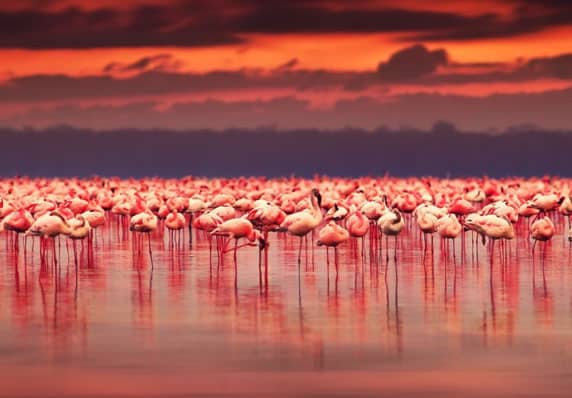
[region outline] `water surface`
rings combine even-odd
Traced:
[[[79,272],[76,284],[73,250],[61,239],[58,268],[40,264],[38,241],[20,241],[19,254],[13,250],[9,234],[0,234],[0,397],[224,397],[306,396],[311,397],[394,397],[398,396],[473,397],[567,397],[572,386],[572,257],[563,220],[558,223],[559,234],[545,247],[539,244],[533,257],[522,225],[503,255],[498,244],[492,257],[486,246],[474,245],[469,234],[445,255],[436,236],[433,250],[424,251],[423,241],[414,227],[399,236],[396,262],[391,240],[387,262],[385,240],[381,255],[371,253],[368,238],[363,258],[359,242],[349,242],[339,248],[337,274],[333,250],[327,263],[325,249],[310,246],[297,267],[298,238],[279,234],[271,234],[267,265],[259,273],[257,248],[240,249],[236,269],[230,252],[221,264],[214,253],[209,261],[208,239],[196,233],[190,249],[186,230],[179,245],[171,246],[168,234],[152,234],[152,265],[145,239],[139,252],[132,236],[113,220],[97,233],[91,254],[78,246]]]

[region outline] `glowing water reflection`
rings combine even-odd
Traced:
[[[564,240],[565,222],[559,220],[559,234],[533,256],[522,225],[517,238],[503,250],[496,247],[494,255],[467,233],[446,256],[438,239],[427,251],[416,229],[410,228],[398,238],[397,264],[390,255],[387,262],[385,240],[380,254],[370,250],[367,238],[363,256],[360,241],[351,241],[338,252],[339,273],[331,252],[328,266],[325,249],[309,246],[299,271],[297,260],[297,239],[281,234],[271,236],[268,256],[259,270],[258,251],[250,247],[239,252],[236,275],[231,253],[220,263],[203,235],[195,235],[190,249],[187,236],[173,244],[167,234],[152,235],[153,263],[144,242],[139,252],[132,236],[113,221],[98,232],[92,249],[78,247],[79,275],[76,279],[72,247],[63,240],[59,244],[59,266],[41,265],[36,242],[28,240],[25,252],[14,253],[8,233],[0,236],[0,353],[1,396],[12,397],[37,395],[50,396],[291,396],[303,394],[315,396],[394,396],[398,395],[455,396],[467,391],[474,395],[568,396],[572,383],[569,364],[572,360],[572,270],[570,244]]]

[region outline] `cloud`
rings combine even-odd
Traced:
[[[461,26],[474,18],[450,12],[410,10],[388,7],[363,9],[347,7],[342,10],[336,10],[329,8],[322,2],[278,2],[258,1],[254,7],[230,20],[229,25],[233,31],[253,33],[327,33],[346,32],[350,33],[397,32],[413,32],[449,29]]]
[[[288,61],[280,65],[276,68],[275,67],[275,71],[283,71],[292,69],[298,65],[299,65],[299,61],[298,58],[293,58]]]
[[[517,125],[529,124],[548,129],[568,129],[572,124],[572,115],[569,111],[569,105],[572,101],[572,88],[532,94],[508,94],[474,98],[453,95],[415,94],[395,96],[392,101],[382,102],[370,97],[362,97],[350,100],[339,100],[330,108],[315,108],[307,101],[291,97],[276,98],[268,101],[237,101],[233,102],[212,100],[176,104],[166,109],[159,109],[159,104],[155,102],[134,103],[120,106],[100,105],[85,107],[74,105],[59,106],[51,109],[34,109],[0,118],[0,124],[12,126],[31,126],[42,127],[60,124],[69,124],[75,126],[109,130],[121,127],[140,128],[201,129],[205,128],[218,130],[235,127],[252,128],[271,126],[280,129],[305,128],[336,129],[346,126],[373,129],[382,126],[397,128],[405,126],[421,129],[429,129],[438,120],[447,120],[463,130],[473,131],[502,130]]]
[[[150,71],[154,71],[173,72],[179,70],[183,65],[181,61],[177,60],[170,54],[159,54],[155,55],[143,57],[129,64],[113,62],[106,65],[102,71],[105,73],[138,73]]]
[[[391,55],[387,62],[381,62],[378,66],[377,70],[381,79],[389,81],[398,81],[415,79],[424,76],[428,75],[436,71],[438,67],[448,65],[448,55],[444,49],[440,49],[429,51],[425,46],[418,44],[398,51]]]
[[[534,58],[524,64],[515,71],[515,75],[525,77],[523,78],[538,77],[550,77],[562,79],[568,79],[572,78],[572,53],[568,53],[553,57]]]
[[[205,93],[223,90],[287,89],[298,90],[322,90],[340,87],[361,75],[360,73],[313,70],[292,70],[288,68],[268,72],[256,70],[215,71],[206,73],[177,73],[159,70],[146,71],[136,75],[121,79],[110,76],[89,76],[75,77],[63,75],[37,75],[13,78],[0,86],[0,102],[53,101],[72,99],[88,99],[142,96],[184,93]],[[125,70],[125,66],[107,65],[108,72],[119,69]]]
[[[0,11],[0,47],[9,48],[43,49],[52,48],[65,48],[80,49],[102,47],[178,46],[196,47],[235,44],[244,42],[238,36],[209,21],[193,14],[181,14],[176,7],[162,6],[142,6],[125,10],[106,8],[87,10],[74,7],[53,11],[44,11],[35,9],[12,11]]]
[[[131,98],[180,94],[202,94],[237,91],[278,90],[326,92],[335,90],[357,93],[373,89],[385,92],[394,85],[413,85],[417,87],[437,87],[444,85],[503,83],[518,83],[546,79],[572,80],[572,53],[549,57],[535,58],[515,64],[465,64],[452,62],[444,49],[428,49],[422,45],[416,45],[399,50],[391,55],[387,61],[380,62],[376,70],[356,72],[298,69],[298,60],[294,58],[272,70],[244,69],[216,71],[204,73],[184,73],[180,71],[180,62],[168,54],[149,55],[130,63],[109,63],[104,69],[105,75],[84,76],[50,75],[37,75],[14,77],[0,84],[0,103],[17,103],[110,98]],[[463,69],[472,69],[469,74]]]
[[[481,13],[470,14],[448,11],[390,7],[385,4],[366,1],[342,2],[321,0],[289,1],[237,0],[221,1],[187,0],[118,8],[82,8],[78,5],[64,8],[65,2],[58,7],[33,7],[13,9],[0,6],[0,47],[37,49],[58,48],[82,49],[104,47],[179,46],[195,47],[240,44],[245,42],[245,34],[258,33],[269,34],[316,33],[400,33],[405,41],[461,40],[512,36],[538,31],[557,26],[571,26],[572,16],[567,10],[565,2],[553,1],[548,3],[515,1],[512,13],[508,16],[483,8]]]
[[[510,15],[505,16],[489,12],[467,20],[465,24],[446,29],[423,32],[408,38],[423,41],[442,41],[488,39],[495,38],[512,37],[541,31],[550,28],[572,25],[572,15],[569,11],[562,2],[556,1],[551,2],[523,1],[517,1]]]

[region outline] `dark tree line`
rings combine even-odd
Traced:
[[[396,176],[424,175],[447,176],[487,175],[499,177],[509,175],[572,175],[572,133],[537,131],[516,131],[493,135],[481,133],[460,133],[446,126],[440,130],[438,125],[429,132],[400,130],[396,131],[380,130],[372,132],[348,129],[333,131],[299,130],[286,132],[267,130],[190,131],[186,132],[125,130],[102,132],[63,127],[40,130],[1,129],[0,175],[59,176],[82,176],[97,175],[128,177],[154,176],[177,177],[188,175],[219,176],[261,175],[269,177],[291,175],[310,176],[317,173],[340,176],[381,175],[387,172]]]

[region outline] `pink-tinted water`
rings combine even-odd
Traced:
[[[424,253],[422,240],[413,226],[399,237],[398,260],[393,261],[393,244],[390,240],[390,259],[370,255],[367,237],[365,260],[361,258],[359,243],[348,243],[339,249],[339,272],[336,277],[333,252],[328,270],[324,248],[310,247],[298,273],[296,237],[271,234],[267,273],[259,273],[257,248],[244,248],[238,254],[238,275],[236,281],[232,253],[219,266],[215,253],[209,262],[208,240],[196,234],[190,250],[186,233],[179,248],[170,248],[168,233],[152,235],[153,270],[145,241],[140,255],[133,248],[133,237],[113,221],[98,231],[91,259],[85,249],[81,259],[77,289],[72,251],[68,257],[65,240],[61,240],[59,271],[40,267],[38,243],[28,239],[26,255],[21,240],[19,255],[14,254],[8,233],[0,234],[0,397],[225,397],[313,396],[326,397],[433,396],[437,397],[480,396],[569,397],[572,386],[572,259],[563,219],[558,222],[559,234],[544,248],[539,244],[534,258],[521,223],[517,240],[510,243],[504,258],[498,246],[492,259],[485,246],[473,244],[469,234],[444,258],[436,236],[434,253]]]

